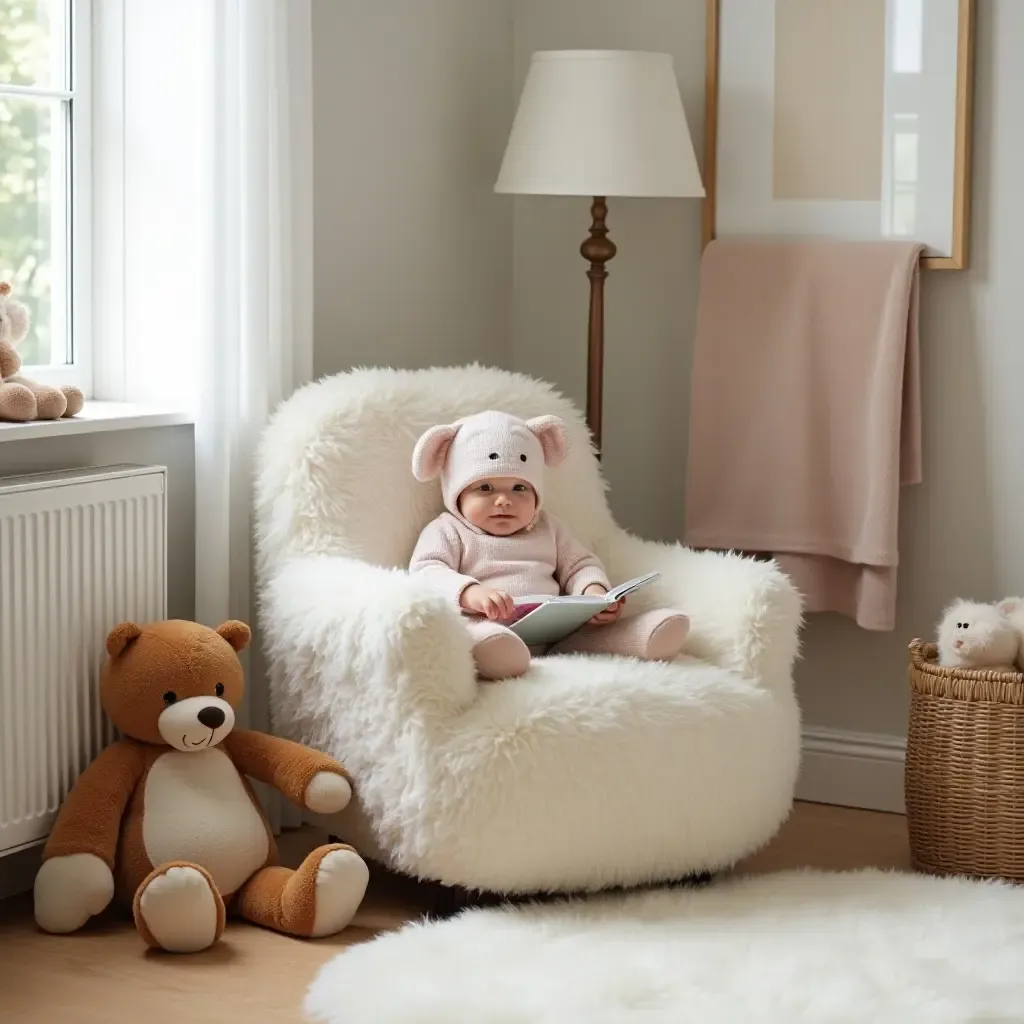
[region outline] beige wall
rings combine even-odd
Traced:
[[[1024,590],[1024,252],[1020,235],[1024,221],[1024,150],[1018,125],[1024,97],[1024,66],[1014,51],[1024,37],[1024,4],[1016,0],[988,0],[978,5],[972,267],[966,272],[926,272],[922,308],[926,483],[906,493],[902,523],[901,599],[897,629],[891,634],[869,634],[836,617],[813,617],[805,633],[805,654],[797,675],[807,725],[853,732],[903,735],[906,721],[905,645],[916,635],[928,635],[945,601],[957,595],[989,599]],[[678,537],[682,525],[688,378],[699,255],[699,204],[690,201],[612,200],[609,224],[619,248],[607,285],[606,469],[616,512],[625,525],[652,535]],[[585,233],[588,213],[582,200],[516,198],[512,356],[514,368],[547,376],[582,404],[585,384],[586,281],[577,248]],[[672,52],[700,158],[704,67],[704,0],[519,0],[516,9],[516,97],[533,49],[578,46],[655,48]]]
[[[478,361],[502,365],[507,359],[511,288],[511,203],[492,192],[512,112],[512,2],[501,0],[314,0],[315,362],[317,375],[370,364],[410,367]]]

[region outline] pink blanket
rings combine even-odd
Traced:
[[[774,556],[804,594],[806,611],[839,611],[867,629],[886,630],[894,628],[898,554],[897,539],[900,487],[922,480],[918,327],[919,244],[890,242],[718,240],[708,246],[703,257],[692,382],[685,540],[690,546],[761,553]]]

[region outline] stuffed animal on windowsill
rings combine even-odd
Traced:
[[[84,406],[84,397],[79,388],[68,386],[58,388],[40,384],[18,374],[22,364],[16,348],[27,335],[30,324],[30,312],[27,306],[11,296],[11,285],[7,282],[0,282],[0,421],[27,422],[35,420],[51,420],[75,416]]]
[[[124,738],[109,745],[80,776],[63,804],[46,845],[33,892],[37,925],[49,933],[74,933],[113,901],[134,915],[137,931],[150,947],[181,953],[201,951],[220,939],[228,913],[293,937],[323,937],[345,929],[362,901],[369,878],[368,866],[353,848],[337,842],[318,847],[293,871],[278,865],[276,843],[247,776],[272,786],[296,804],[319,814],[337,814],[353,796],[343,766],[331,757],[280,737],[235,728],[235,713],[243,698],[244,678],[238,655],[251,641],[246,624],[229,620],[215,630],[193,622],[170,620],[142,626],[126,621],[107,637],[108,656],[101,678],[101,704]]]
[[[1021,635],[997,605],[959,600],[952,603],[944,613],[938,627],[937,645],[940,665],[965,669],[985,669],[1007,672],[1017,672],[1014,663],[1020,653]]]

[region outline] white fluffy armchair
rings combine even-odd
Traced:
[[[799,715],[791,680],[801,614],[800,598],[785,576],[770,562],[646,542],[624,532],[613,521],[583,419],[574,406],[544,383],[500,370],[472,367],[421,371],[357,370],[304,387],[278,410],[261,443],[257,489],[260,615],[270,663],[273,730],[341,757],[355,777],[356,798],[332,828],[372,857],[403,873],[471,889],[509,893],[582,890],[666,880],[727,867],[771,838],[790,809],[799,760]],[[420,529],[442,509],[438,483],[418,484],[409,471],[412,447],[423,429],[490,407],[527,417],[554,412],[568,423],[573,450],[564,465],[548,474],[546,505],[602,557],[613,582],[657,567],[663,578],[628,600],[626,614],[669,603],[688,612],[693,624],[685,655],[669,665],[601,656],[540,657],[523,679],[494,684],[476,682],[467,634],[455,609],[404,570]]]

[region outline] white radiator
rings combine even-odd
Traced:
[[[115,735],[99,702],[99,672],[105,657],[105,635],[122,620],[146,621],[166,617],[166,468],[158,466],[116,466],[0,479],[0,855],[46,838],[61,802],[78,775]]]

